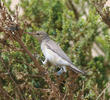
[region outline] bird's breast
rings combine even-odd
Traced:
[[[50,63],[55,64],[57,63],[58,56],[56,55],[55,54],[55,53],[46,47],[42,50],[42,51],[45,57]]]
[[[44,44],[42,44],[41,47],[43,53],[46,59],[51,63],[55,65],[62,65],[65,64],[63,65],[67,64],[69,64],[56,53],[50,49]]]

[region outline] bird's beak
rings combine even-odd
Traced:
[[[28,32],[28,34],[34,36],[35,34],[35,32]]]

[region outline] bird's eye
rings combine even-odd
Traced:
[[[37,35],[40,35],[38,32]]]

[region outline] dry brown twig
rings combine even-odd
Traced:
[[[43,77],[47,83],[48,83],[49,87],[48,89],[39,89],[43,92],[46,91],[50,93],[50,96],[49,94],[48,99],[50,100],[54,98],[60,100],[66,100],[67,97],[70,100],[74,99],[73,98],[73,91],[78,87],[73,86],[75,81],[75,79],[73,81],[73,77],[76,78],[76,80],[78,76],[75,74],[74,74],[70,71],[68,80],[66,80],[65,85],[68,89],[68,91],[64,93],[61,93],[59,86],[65,83],[62,81],[65,81],[64,75],[59,77],[55,76],[56,81],[56,85],[51,79],[47,70],[39,64],[39,63],[29,50],[27,48],[24,44],[22,40],[21,39],[22,36],[24,32],[24,30],[20,28],[20,23],[18,18],[18,14],[15,15],[17,16],[13,16],[10,14],[9,13],[3,4],[1,2],[0,13],[1,11],[0,19],[1,23],[0,21],[0,32],[3,32],[4,34],[4,38],[0,40],[0,42],[2,45],[6,45],[7,47],[7,51],[9,51],[9,47],[13,52],[13,50],[17,50],[16,47],[15,47],[11,45],[6,43],[5,41],[8,39],[13,42],[18,42],[22,49],[19,49],[21,52],[26,53],[28,54],[34,63],[35,67],[38,68],[39,72],[38,75],[34,76],[24,75],[21,80],[27,81],[26,80],[25,76],[34,77]],[[30,89],[31,92],[32,90],[32,89],[30,85],[28,84],[26,84],[27,82],[24,83],[27,85],[21,85],[23,86],[22,89],[18,86],[17,82],[13,79],[13,75],[8,71],[9,70],[5,64],[4,63],[3,59],[1,57],[1,60],[4,65],[7,70],[7,72],[9,72],[10,75],[9,76],[12,81],[14,85],[17,89],[18,99],[22,100],[26,100],[25,96],[23,96],[22,92],[21,92],[23,88],[27,88],[26,87]],[[28,66],[30,65],[28,64],[27,64]],[[36,90],[38,90],[37,88]]]
[[[0,62],[1,60],[2,64],[7,71],[9,75],[9,77],[13,82],[13,83],[17,90],[18,94],[20,98],[18,99],[24,100],[26,99],[22,96],[21,92],[22,94],[21,90],[14,79],[12,73],[10,73],[10,69],[9,68],[5,63],[2,57],[0,57]]]
[[[18,22],[18,17],[14,17],[8,13],[6,8],[5,8],[3,3],[1,3],[0,11],[1,17],[0,16],[1,24],[0,22],[1,31],[5,33],[4,39],[1,40],[1,44],[2,43],[8,39],[10,39],[12,41],[17,41],[25,52],[29,55],[32,60],[37,68],[38,68],[39,72],[39,74],[41,74],[43,78],[44,76],[51,89],[51,91],[55,92],[54,93],[52,93],[57,95],[57,93],[60,93],[58,89],[58,87],[56,87],[56,85],[52,82],[50,77],[49,76],[48,72],[44,69],[46,68],[43,68],[31,53],[24,44],[21,39],[22,33],[23,35],[23,30],[18,26],[20,26]],[[25,100],[22,98],[21,98],[21,100]],[[12,77],[11,79],[13,80]],[[13,82],[15,83],[14,80]],[[20,96],[22,97],[22,95]]]
[[[110,82],[108,82],[106,86],[107,87],[103,89],[103,90],[98,96],[96,100],[100,100],[100,98],[104,93],[104,96],[106,91],[110,86]]]
[[[1,81],[0,84],[0,93],[4,99],[5,100],[9,100],[7,99],[14,100],[16,100],[12,97],[11,97],[5,89],[4,90],[2,84],[1,86]]]
[[[102,1],[104,0],[100,0],[99,2],[97,1],[93,1],[93,5],[94,5],[97,11],[100,15],[104,23],[108,25],[110,28],[110,11],[106,9],[104,11],[104,6],[106,2],[106,0]]]
[[[73,1],[71,0],[67,0],[66,3],[67,7],[74,12],[76,20],[80,19],[79,18],[79,14],[75,6]]]

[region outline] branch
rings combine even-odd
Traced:
[[[100,3],[94,2],[93,3],[93,4],[95,7],[97,11],[100,15],[103,21],[103,23],[104,21],[106,25],[107,24],[110,28],[110,11],[107,10],[107,9],[103,11],[104,3],[101,3],[101,0]]]
[[[20,88],[17,84],[12,74],[9,69],[9,68],[5,63],[2,57],[0,55],[0,62],[2,62],[2,64],[5,69],[5,71],[6,69],[8,73],[10,78],[13,82],[15,86],[17,89],[17,91],[21,100],[25,100],[22,94],[20,93],[22,93]]]
[[[10,99],[11,100],[16,100],[12,97],[11,97],[5,89],[3,89],[3,87],[0,83],[0,92],[1,98],[0,99],[2,99],[2,97],[8,100]]]
[[[52,82],[51,78],[50,78],[47,70],[44,69],[46,68],[43,68],[35,58],[35,57],[32,56],[32,54],[27,48],[24,44],[21,39],[22,33],[23,35],[23,30],[21,29],[19,24],[16,18],[17,17],[14,17],[9,14],[4,6],[5,5],[0,5],[1,6],[0,11],[1,12],[0,21],[1,25],[0,23],[1,26],[0,27],[2,27],[2,30],[0,30],[6,34],[4,35],[8,35],[9,36],[8,39],[10,39],[12,41],[17,41],[23,49],[30,57],[34,63],[34,64],[38,69],[40,74],[42,74],[42,78],[43,76],[46,80],[52,92],[51,94],[53,94],[50,96],[56,95],[57,98],[61,98],[60,97],[59,93],[60,95],[59,87]],[[10,76],[11,80],[15,83],[12,77],[13,76]],[[6,38],[2,39],[5,40],[6,40]],[[6,66],[5,64],[4,66]],[[21,99],[23,100],[23,98]]]
[[[99,95],[96,100],[99,100],[100,98],[106,91],[110,86],[110,82],[108,82],[106,88],[103,89],[103,90]]]
[[[79,18],[79,14],[72,0],[67,0],[66,4],[68,8],[74,12],[76,20],[80,19]]]

